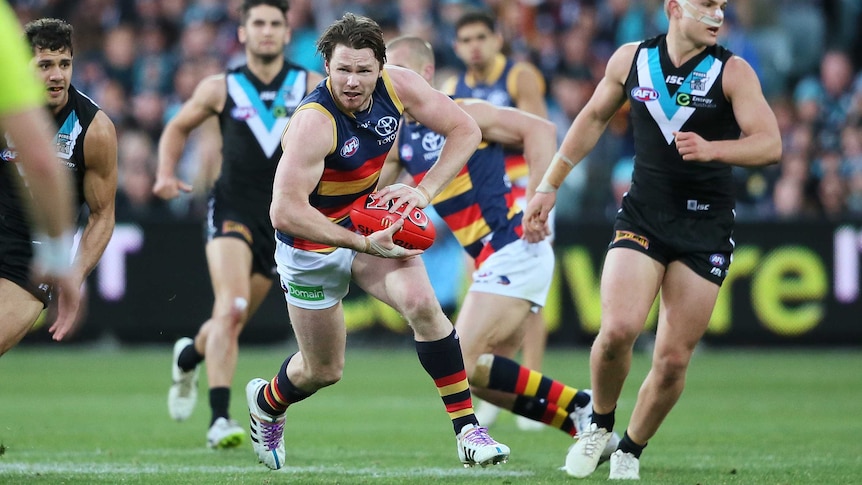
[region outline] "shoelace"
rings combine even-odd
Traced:
[[[585,441],[585,455],[592,457],[599,449],[599,442],[600,438],[604,436],[607,432],[602,431],[597,428],[594,431],[591,426],[584,435],[578,438]]]
[[[495,440],[488,435],[486,427],[477,427],[467,433],[463,438],[463,440],[471,444],[476,445],[487,445],[494,446],[498,444]]]
[[[269,423],[261,421],[258,421],[260,426],[262,437],[267,450],[273,450],[277,448],[283,436],[283,432],[284,422],[273,423]]]
[[[621,453],[618,460],[616,460],[616,466],[618,473],[625,475],[629,474],[633,470],[634,466],[635,460],[634,456],[629,453]]]

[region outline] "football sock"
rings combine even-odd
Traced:
[[[276,416],[284,413],[289,405],[307,398],[313,394],[299,389],[292,384],[287,375],[287,367],[292,355],[284,361],[279,373],[268,383],[264,387],[263,392],[259,393],[257,399],[258,404],[263,411],[271,415]]]
[[[187,372],[194,369],[198,364],[204,360],[204,356],[198,353],[193,343],[184,348],[180,353],[177,361],[178,365],[183,371]]]
[[[600,414],[594,411],[592,415],[592,423],[596,424],[598,428],[603,428],[609,431],[612,431],[615,423],[615,409],[609,413],[605,414]]]
[[[648,444],[640,445],[633,442],[626,431],[617,448],[625,453],[629,453],[633,454],[636,458],[640,458],[641,454],[643,450]]]
[[[555,428],[559,429],[573,437],[577,434],[574,423],[570,417],[569,411],[545,400],[540,398],[524,396],[517,396],[512,411],[515,414],[529,418],[543,423]]]
[[[545,376],[541,373],[527,368],[508,358],[494,355],[490,367],[488,388],[505,392],[515,393],[521,396],[534,397],[548,401],[565,410],[574,410],[573,403],[577,396],[579,390]],[[582,393],[588,401],[589,397]]]
[[[460,432],[463,426],[470,424],[478,425],[472,406],[472,400],[462,355],[457,335],[454,329],[450,335],[440,340],[427,342],[415,342],[417,354],[421,364],[429,375],[433,379],[451,420],[456,434]]]
[[[210,426],[220,417],[224,417],[225,419],[229,419],[229,413],[228,411],[230,399],[230,387],[215,387],[209,389],[209,400],[212,413],[210,424]]]

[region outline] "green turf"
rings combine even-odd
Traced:
[[[55,484],[127,483],[188,484],[252,483],[351,484],[459,483],[500,484],[605,483],[608,465],[604,465],[590,478],[578,481],[559,471],[571,440],[559,431],[519,432],[512,417],[504,414],[492,430],[494,437],[512,447],[511,462],[503,466],[463,470],[458,463],[452,430],[429,378],[425,375],[409,346],[349,350],[343,381],[290,409],[287,425],[287,469],[274,473],[258,463],[248,443],[235,450],[211,451],[204,447],[208,413],[205,379],[201,383],[201,399],[191,420],[179,424],[168,419],[165,400],[169,378],[170,345],[156,349],[73,348],[60,346],[16,348],[0,360],[0,483]],[[862,484],[862,352],[849,350],[797,351],[746,351],[706,350],[696,353],[683,397],[641,458],[642,484]],[[242,348],[232,403],[232,414],[246,426],[243,387],[254,376],[272,377],[287,349]],[[576,386],[587,383],[587,352],[553,350],[547,355],[545,371]],[[640,382],[648,366],[647,356],[637,355],[618,409],[618,430],[624,429]]]

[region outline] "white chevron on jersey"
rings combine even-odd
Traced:
[[[258,108],[256,114],[245,121],[252,132],[266,156],[271,157],[280,145],[282,134],[290,118],[286,116],[275,118],[269,128],[264,122]],[[232,97],[237,107],[256,107],[263,103],[254,103],[234,76],[228,75],[227,80],[228,95]],[[291,99],[302,99],[305,93],[306,82],[296,82],[291,93]]]
[[[640,49],[637,60],[638,82],[640,86],[646,86],[656,90],[659,94],[657,99],[644,102],[646,107],[659,127],[669,146],[674,141],[673,132],[679,131],[684,123],[694,114],[696,108],[677,105],[667,89],[660,63],[657,47],[656,49]],[[699,96],[703,96],[711,89],[721,70],[723,64],[720,60],[709,57],[713,61],[707,72],[705,81],[702,85],[702,89],[690,90],[691,73],[689,74],[679,91]],[[650,50],[654,50],[653,55],[650,55]],[[655,73],[658,79],[652,78]],[[698,67],[704,66],[702,62]]]

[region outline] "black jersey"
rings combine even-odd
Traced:
[[[221,174],[215,185],[215,193],[224,195],[235,201],[248,201],[265,207],[268,214],[276,168],[282,153],[281,137],[289,119],[306,94],[308,72],[304,69],[285,61],[285,65],[271,83],[265,85],[244,65],[226,73],[227,94],[226,103],[219,119],[223,141]]]
[[[717,45],[708,48],[678,68],[669,60],[665,34],[640,43],[624,86],[630,103],[636,151],[632,186],[628,196],[634,201],[669,212],[688,212],[693,214],[734,207],[731,165],[715,162],[684,162],[675,147],[673,132],[680,131],[694,132],[709,141],[739,139],[740,130],[729,102],[724,95],[722,85],[723,70],[733,53]]]
[[[72,173],[77,203],[81,208],[85,202],[83,184],[86,167],[84,155],[84,142],[89,126],[100,108],[88,97],[70,86],[68,103],[53,117],[58,130],[54,140],[57,159]],[[11,140],[5,137],[0,157],[0,212],[7,227],[17,226],[26,227],[28,223],[20,201],[23,180],[19,176],[18,168],[16,163],[17,153]]]

